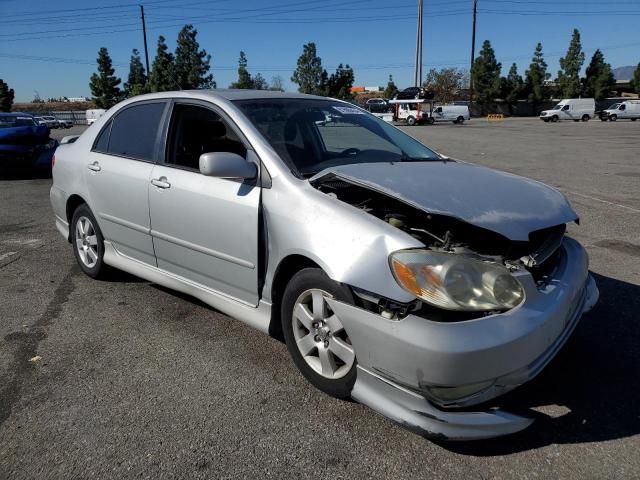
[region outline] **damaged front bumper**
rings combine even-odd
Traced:
[[[526,272],[519,279],[525,290],[526,299],[520,306],[507,312],[482,318],[460,322],[435,322],[411,314],[401,320],[389,320],[377,314],[331,299],[327,301],[344,326],[354,347],[358,360],[357,378],[352,393],[353,398],[389,418],[427,437],[467,440],[489,438],[517,432],[529,426],[534,420],[498,410],[474,412],[446,410],[450,407],[466,407],[490,400],[532,379],[549,363],[570,336],[583,313],[591,309],[598,299],[598,289],[588,271],[588,261],[586,253],[580,244],[569,238],[564,239],[561,258],[550,282],[540,288]],[[447,401],[434,397],[432,388],[452,388],[485,383],[485,388],[466,397]]]

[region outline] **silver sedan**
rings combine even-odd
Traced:
[[[80,267],[89,277],[103,277],[114,267],[193,296],[258,329],[285,340],[293,362],[310,383],[333,397],[353,398],[402,425],[433,439],[479,439],[513,433],[525,428],[534,420],[487,406],[488,401],[530,380],[548,364],[571,334],[583,313],[593,306],[599,297],[583,247],[565,235],[567,223],[579,221],[563,194],[538,182],[444,157],[358,107],[334,99],[277,92],[218,90],[159,93],[137,97],[116,105],[78,137],[66,137],[56,152],[51,199],[58,231],[71,242]]]

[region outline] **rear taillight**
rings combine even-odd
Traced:
[[[55,157],[55,153],[52,157],[52,160],[51,165],[53,169],[55,166],[55,162],[56,158]]]

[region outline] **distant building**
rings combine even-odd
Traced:
[[[86,97],[65,97],[64,101],[67,102],[85,102],[90,100]]]
[[[363,86],[352,86],[350,89],[350,93],[360,93],[365,92],[365,87]]]
[[[364,91],[369,92],[379,92],[383,91],[383,88],[379,86],[366,86],[365,88],[364,86]]]

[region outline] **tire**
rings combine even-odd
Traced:
[[[607,117],[603,115],[603,116],[600,117],[600,119],[602,122],[606,122],[608,119]]]
[[[295,365],[307,380],[318,389],[331,396],[338,398],[349,398],[356,378],[356,360],[355,353],[347,334],[339,320],[330,310],[323,298],[329,296],[343,302],[353,304],[354,300],[351,291],[345,286],[333,281],[320,268],[306,268],[295,274],[286,287],[281,304],[282,329],[287,347]]]
[[[558,122],[559,119],[558,116],[554,115],[555,116],[552,116],[550,120],[554,123]]]
[[[615,114],[613,114],[609,116],[609,120],[613,122],[617,121],[617,115]]]
[[[588,122],[590,120],[590,116],[588,114],[584,114],[581,119],[584,122]]]
[[[631,118],[631,121],[635,122],[637,119],[638,118]]]
[[[71,232],[70,231],[74,254],[79,265],[85,274],[94,279],[102,278],[106,277],[109,271],[109,267],[103,262],[104,252],[104,238],[92,212],[86,204],[82,204],[74,212],[70,226]]]
[[[572,120],[577,123],[581,120]]]
[[[459,116],[454,123],[456,123],[460,125],[464,124],[464,118],[465,117]]]
[[[542,120],[546,123],[549,123],[550,120],[548,119],[544,119]]]
[[[406,121],[409,126],[413,126],[417,124],[415,117],[411,116],[409,116]]]

